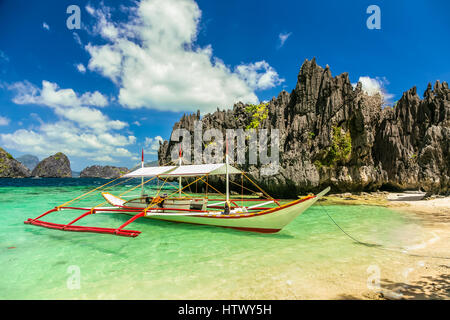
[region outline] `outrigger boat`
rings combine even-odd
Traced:
[[[23,222],[27,224],[66,231],[102,233],[131,237],[137,237],[141,231],[123,229],[138,218],[146,218],[193,224],[215,226],[262,233],[275,233],[279,231],[311,206],[329,191],[330,187],[315,195],[311,195],[283,204],[268,195],[242,171],[228,164],[228,155],[226,155],[226,162],[217,164],[182,165],[181,154],[178,165],[151,167],[144,167],[143,156],[141,168],[137,169],[50,210],[35,218]],[[204,197],[183,196],[182,193],[186,188],[199,181],[203,182],[208,190],[208,186],[221,193],[208,183],[208,176],[226,175],[226,186],[225,199],[209,199],[207,190]],[[73,225],[78,221],[88,215],[108,212],[122,213],[132,215],[130,219],[117,228],[94,227]],[[230,176],[237,174],[244,176],[265,195],[267,199],[251,198],[231,199],[229,190]],[[41,218],[53,212],[63,210],[83,210],[83,214],[67,224],[60,224],[43,221]],[[110,207],[102,207],[101,204],[90,208],[69,206],[72,202],[86,197],[94,192],[100,192]],[[141,184],[117,196],[105,191],[120,183],[119,179],[130,179],[141,178]],[[144,185],[155,178],[164,182],[155,196],[147,196],[144,192]],[[177,190],[171,194],[159,195],[168,180],[177,178],[179,183]],[[126,200],[122,195],[141,186],[141,196]],[[190,178],[191,182],[182,187],[182,178]],[[249,202],[258,202],[252,205],[245,205]]]

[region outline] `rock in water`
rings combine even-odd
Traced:
[[[54,155],[44,159],[38,164],[32,172],[32,176],[43,177],[51,177],[64,178],[68,177],[68,178],[72,177],[72,174],[70,166],[70,162],[68,158],[65,154],[59,152]]]
[[[128,170],[126,167],[104,166],[97,165],[93,165],[93,166],[86,167],[86,168],[82,170],[80,174],[80,178],[88,177],[95,178],[115,178],[120,176],[128,172]]]
[[[30,176],[30,170],[21,163],[12,157],[13,156],[0,147],[0,178],[21,178]]]
[[[330,185],[334,192],[363,191],[373,191],[379,188],[392,188],[400,190],[421,188],[425,191],[436,193],[450,193],[450,91],[447,83],[437,81],[433,88],[430,83],[422,99],[416,94],[416,87],[406,91],[394,107],[385,107],[381,94],[367,95],[360,82],[353,88],[347,72],[333,77],[329,67],[321,68],[314,59],[304,61],[299,73],[296,86],[291,93],[284,91],[267,103],[255,106],[236,103],[232,110],[218,111],[202,116],[202,132],[212,128],[220,129],[224,137],[227,129],[278,129],[280,141],[280,170],[274,175],[263,176],[260,172],[261,165],[244,164],[238,166],[250,174],[259,185],[273,196],[287,198],[318,191]],[[185,115],[173,126],[173,130],[180,128],[187,129],[193,138],[195,124],[200,118],[200,112],[196,114]],[[158,152],[160,164],[169,162],[178,143],[173,141],[164,141]],[[254,112],[263,108],[264,114]]]
[[[27,167],[29,170],[33,170],[37,165],[39,162],[39,158],[33,155],[27,154],[17,158],[17,160]]]

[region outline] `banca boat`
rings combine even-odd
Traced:
[[[124,228],[139,218],[155,219],[175,222],[231,228],[246,231],[265,233],[277,233],[311,206],[329,191],[329,187],[316,195],[309,195],[284,204],[271,197],[258,186],[242,171],[230,165],[226,155],[226,162],[215,164],[181,165],[181,158],[178,165],[151,167],[144,167],[143,162],[141,167],[50,210],[33,219],[29,218],[25,224],[66,231],[103,233],[121,236],[134,237],[138,236],[141,232]],[[95,227],[76,225],[77,221],[89,215],[108,212],[113,213],[123,213],[133,216],[117,228]],[[221,193],[208,182],[208,177],[224,174],[226,182],[225,198],[209,198],[208,191],[200,197],[186,194],[183,190],[195,183],[201,182],[207,187]],[[249,198],[242,195],[240,199],[231,197],[229,188],[230,180],[229,175],[240,175],[251,181],[266,198]],[[44,221],[41,219],[50,213],[65,210],[78,210],[85,211],[80,216],[66,224],[61,224]],[[105,200],[110,206],[97,205],[93,207],[82,207],[68,206],[73,202],[84,198],[95,192],[100,192]],[[132,180],[141,177],[141,183],[120,195],[116,195],[106,191],[116,184],[120,184],[123,179]],[[163,182],[155,196],[149,196],[145,194],[144,185],[155,179]],[[178,178],[178,188],[170,195],[161,195],[164,185]],[[128,200],[122,195],[141,186],[141,195]],[[182,187],[182,179],[191,181]]]

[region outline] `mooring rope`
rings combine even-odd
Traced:
[[[432,256],[415,254],[411,253],[405,252],[406,249],[402,248],[403,247],[391,248],[387,247],[381,244],[378,244],[363,242],[359,240],[352,236],[343,229],[337,223],[331,216],[322,204],[319,201],[319,204],[326,214],[330,219],[344,234],[355,242],[362,245],[373,248],[401,253],[407,255],[417,257],[429,258],[450,260],[450,257]]]

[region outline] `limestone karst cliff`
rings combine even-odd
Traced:
[[[72,173],[70,165],[70,162],[68,158],[65,154],[59,152],[54,155],[48,157],[44,159],[40,162],[38,164],[34,169],[31,174],[32,176],[52,178],[61,178],[72,177]]]
[[[80,176],[82,178],[88,177],[93,178],[116,178],[128,172],[128,168],[124,167],[106,166],[95,165],[87,167],[81,171]]]
[[[422,98],[418,96],[416,87],[406,91],[394,107],[384,107],[381,95],[370,96],[362,90],[361,82],[353,87],[346,72],[333,77],[329,67],[321,68],[314,59],[304,61],[299,73],[296,88],[290,93],[283,91],[264,106],[265,117],[256,117],[251,106],[238,103],[231,109],[207,114],[201,117],[203,130],[214,128],[224,131],[233,128],[280,129],[280,169],[276,175],[262,177],[258,165],[240,165],[242,169],[248,172],[273,196],[292,197],[331,185],[334,191],[368,191],[380,189],[402,190],[407,189],[421,189],[435,193],[446,193],[450,191],[450,91],[447,83],[436,81],[433,87],[430,83]],[[184,128],[193,133],[195,121],[201,118],[200,113],[183,116],[181,120],[174,125],[173,129]],[[170,161],[173,141],[164,141],[158,152],[160,164]]]
[[[0,178],[22,178],[30,176],[30,170],[26,167],[20,162],[13,158],[11,154],[10,154],[0,147]]]

